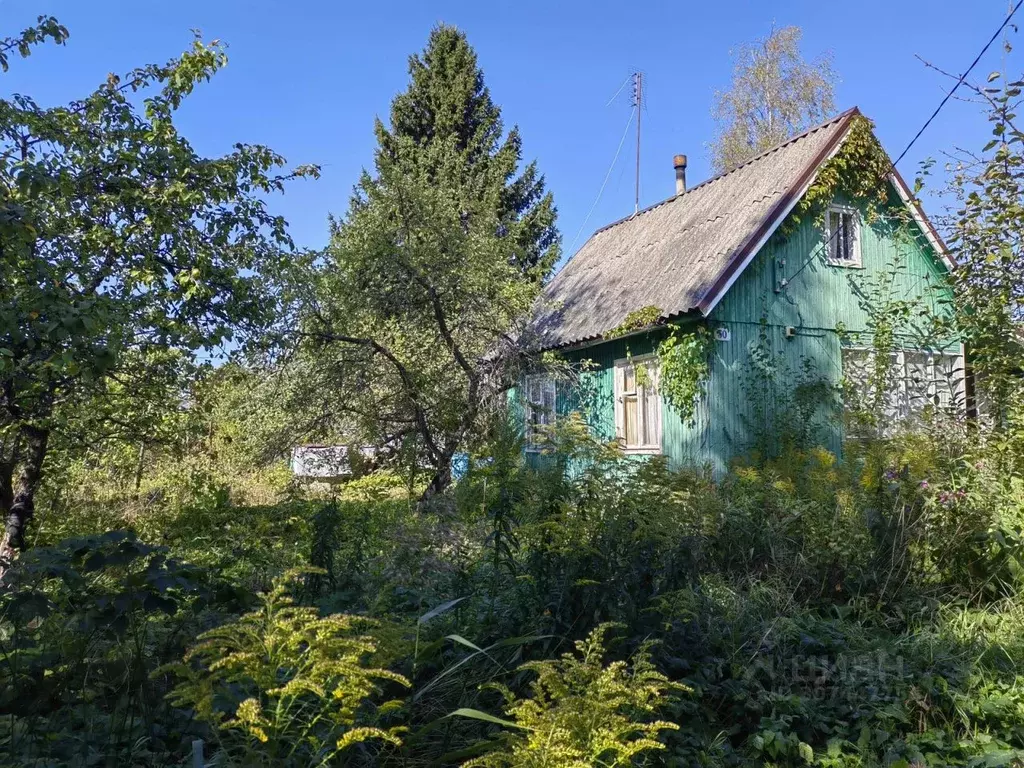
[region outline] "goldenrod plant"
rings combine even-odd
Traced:
[[[496,683],[486,686],[500,692],[505,700],[505,713],[512,720],[502,721],[475,710],[461,709],[455,714],[503,722],[509,727],[498,749],[463,764],[463,768],[616,768],[633,765],[637,755],[654,750],[664,750],[665,744],[658,738],[663,732],[677,730],[680,725],[652,718],[666,704],[671,695],[689,690],[686,686],[673,682],[657,671],[651,659],[649,645],[642,645],[630,662],[616,661],[604,665],[606,638],[615,625],[607,623],[595,628],[586,639],[575,642],[576,653],[564,653],[560,659],[526,663],[520,669],[537,675],[530,686],[531,698],[519,698],[507,687]]]
[[[161,667],[156,674],[171,672],[181,680],[168,697],[174,705],[193,709],[197,718],[215,726],[223,759],[230,765],[286,767],[329,765],[340,752],[359,743],[375,740],[396,746],[400,744],[400,728],[379,726],[380,720],[399,705],[395,701],[377,705],[372,701],[388,683],[403,688],[410,684],[401,674],[365,664],[377,649],[377,642],[367,633],[375,622],[342,614],[321,617],[315,608],[296,605],[289,591],[306,571],[293,569],[277,580],[271,590],[261,596],[259,609],[203,634],[181,663]]]

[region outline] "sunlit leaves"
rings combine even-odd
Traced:
[[[799,47],[802,31],[796,25],[775,29],[764,39],[741,46],[736,54],[732,85],[727,91],[717,92],[713,115],[720,125],[719,134],[712,146],[713,166],[720,172],[736,166],[762,151],[789,138],[825,118],[833,111],[836,76],[827,55],[809,63],[801,58]]]
[[[164,64],[143,66],[123,76],[111,75],[89,95],[66,106],[43,108],[25,96],[0,99],[0,298],[0,347],[8,351],[0,361],[0,469],[9,472],[20,463],[18,432],[26,425],[58,431],[69,422],[60,412],[80,410],[116,418],[116,413],[85,405],[110,393],[109,379],[131,383],[119,400],[137,396],[148,405],[163,400],[165,410],[178,407],[180,378],[189,371],[193,354],[236,343],[259,330],[276,314],[263,272],[277,267],[291,246],[284,220],[268,211],[266,194],[283,190],[288,178],[317,175],[314,166],[282,171],[283,158],[264,146],[237,144],[229,154],[211,159],[198,154],[174,126],[174,114],[185,98],[226,64],[225,48],[216,41],[207,45],[198,36],[186,52]],[[40,26],[1,46],[2,51],[47,40],[62,42],[68,33],[52,19],[40,19]],[[151,377],[146,369],[160,360]]]

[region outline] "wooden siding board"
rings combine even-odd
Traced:
[[[749,424],[758,418],[743,380],[749,367],[750,350],[764,332],[771,352],[781,356],[788,368],[798,371],[807,358],[817,372],[833,384],[841,382],[841,340],[835,329],[840,322],[849,334],[868,336],[870,318],[858,299],[856,288],[869,276],[881,273],[900,253],[905,268],[894,280],[894,293],[902,299],[920,295],[932,313],[948,313],[951,296],[944,266],[922,236],[898,245],[883,220],[872,226],[861,220],[861,268],[838,267],[826,264],[824,237],[816,223],[806,218],[789,236],[776,232],[709,317],[713,324],[730,329],[731,342],[719,342],[711,373],[712,431],[710,443],[716,470],[722,471],[730,459],[750,449],[755,439]],[[831,451],[839,452],[842,438],[841,420],[835,419],[822,429],[821,440]],[[785,327],[794,326],[797,336],[786,339]],[[776,290],[780,278],[789,282],[782,290]],[[768,399],[779,409],[777,392]],[[951,340],[942,347],[956,348]]]
[[[835,327],[840,322],[850,334],[868,332],[868,316],[860,304],[854,287],[865,278],[886,269],[901,248],[906,271],[897,276],[896,293],[902,297],[923,295],[933,313],[947,312],[951,293],[946,280],[946,269],[923,236],[899,247],[885,225],[861,223],[861,268],[834,267],[825,263],[823,235],[813,220],[805,219],[791,234],[774,233],[708,318],[712,326],[729,329],[730,341],[716,341],[706,393],[697,404],[694,423],[684,423],[675,410],[662,400],[662,430],[663,452],[674,466],[709,464],[718,474],[754,446],[758,425],[765,425],[767,412],[778,413],[794,382],[783,382],[781,388],[758,397],[751,388],[764,386],[749,377],[751,349],[761,342],[792,371],[799,371],[806,359],[817,373],[833,384],[841,382],[841,341]],[[611,441],[615,436],[613,371],[616,360],[654,352],[663,330],[562,352],[569,362],[592,361],[592,369],[580,376],[591,427],[599,438]],[[841,419],[835,417],[821,422],[820,443],[839,454],[842,440]],[[562,415],[581,407],[580,393],[558,387],[557,409]],[[784,337],[787,325],[796,328],[795,338]],[[784,278],[789,284],[777,292],[776,282]]]
[[[581,375],[581,390],[586,401],[588,422],[595,435],[605,440],[615,440],[614,389],[614,368],[616,361],[626,358],[630,353],[634,357],[655,352],[657,345],[664,336],[664,330],[612,341],[564,353],[566,359],[577,364],[588,359],[592,368]],[[676,410],[662,398],[661,403],[662,433],[662,451],[672,466],[697,465],[709,461],[708,402],[706,396],[698,402],[693,423],[685,422]],[[583,406],[577,393],[571,393],[559,404],[564,414]]]

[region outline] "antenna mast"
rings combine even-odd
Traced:
[[[636,110],[637,114],[636,133],[636,159],[635,182],[635,205],[634,212],[638,214],[639,208],[640,182],[640,149],[641,127],[641,118],[643,99],[643,86],[642,81],[643,73],[638,70],[633,73],[634,84],[633,95],[633,106]]]

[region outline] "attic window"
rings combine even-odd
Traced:
[[[826,239],[828,250],[828,263],[835,266],[860,267],[861,263],[859,219],[856,209],[845,206],[832,206],[827,210],[826,231]]]

